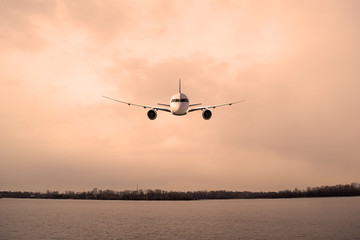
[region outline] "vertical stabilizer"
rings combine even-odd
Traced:
[[[181,78],[179,78],[179,93],[181,93]]]

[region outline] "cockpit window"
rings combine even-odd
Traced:
[[[172,99],[171,102],[189,102],[189,100],[187,99]]]

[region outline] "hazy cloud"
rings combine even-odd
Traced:
[[[359,6],[358,1],[303,1],[267,2],[212,1],[208,2],[194,1],[0,1],[0,48],[3,53],[0,57],[0,155],[1,167],[0,181],[3,188],[13,190],[83,190],[95,187],[120,189],[140,187],[180,190],[194,189],[271,190],[358,181],[359,155],[357,148],[360,132],[357,121],[360,116],[358,102],[360,49]],[[101,98],[104,95],[141,104],[167,103],[172,95],[178,91],[178,78],[182,78],[182,88],[192,103],[212,104],[244,99],[248,100],[238,105],[215,109],[211,121],[204,121],[199,111],[180,118],[161,111],[155,121],[147,120],[145,109],[132,107]]]

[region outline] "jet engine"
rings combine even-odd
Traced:
[[[150,109],[147,113],[148,118],[151,120],[155,120],[157,116],[157,111],[153,109]]]
[[[209,120],[212,116],[212,112],[208,109],[202,111],[202,116],[205,120]]]

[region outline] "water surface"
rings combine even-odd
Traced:
[[[33,199],[0,199],[0,239],[360,239],[360,197],[336,198],[270,199],[242,200],[214,200],[192,201],[119,201],[85,200],[55,200]]]

